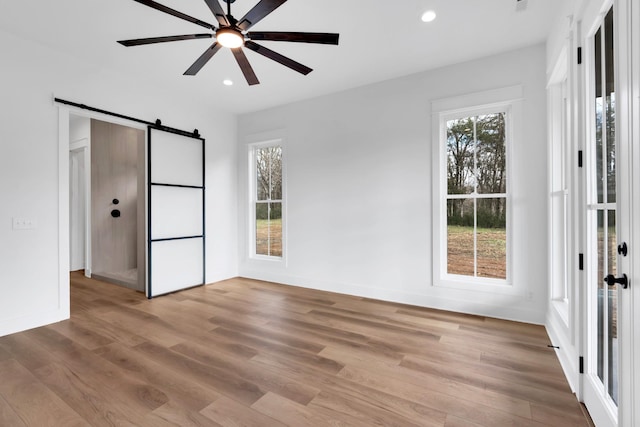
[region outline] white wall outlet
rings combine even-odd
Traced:
[[[12,226],[13,230],[28,230],[37,228],[37,222],[35,219],[19,217],[13,217],[12,222]]]

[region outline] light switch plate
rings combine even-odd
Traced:
[[[35,219],[20,217],[13,217],[12,222],[12,226],[13,230],[28,230],[37,228],[37,222]]]

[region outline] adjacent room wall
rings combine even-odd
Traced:
[[[69,123],[69,139],[71,147],[75,150],[70,152],[70,174],[69,178],[70,190],[70,216],[69,220],[70,234],[70,271],[83,270],[90,275],[90,262],[87,249],[90,244],[90,233],[87,233],[87,226],[91,224],[86,215],[89,210],[87,205],[90,198],[87,182],[87,173],[90,173],[90,162],[89,158],[91,125],[89,118],[70,114]]]
[[[240,215],[239,236],[240,275],[247,277],[413,304],[538,323],[543,323],[547,302],[547,251],[545,45],[538,45],[503,54],[280,107],[240,116],[238,129],[239,211]],[[522,84],[524,91],[524,141],[514,141],[511,162],[513,170],[513,280],[525,285],[526,292],[519,295],[504,295],[432,287],[432,240],[431,235],[432,181],[431,101]],[[282,135],[285,140],[287,240],[286,263],[250,259],[248,255],[251,222],[247,217],[247,142],[259,139],[259,134]]]
[[[138,260],[138,234],[145,234],[145,222],[138,223],[139,198],[144,199],[144,192],[138,194],[140,178],[145,179],[145,174],[139,173],[145,169],[144,153],[145,131],[98,120],[91,120],[91,180],[92,274],[107,278],[116,279],[116,283],[120,283],[131,288],[144,291],[144,282],[138,281],[137,269],[144,270],[144,258]],[[120,212],[120,217],[113,217],[111,213],[114,209]],[[131,273],[136,268],[136,275]],[[118,199],[117,205],[112,201]]]
[[[0,51],[4,52],[0,72],[0,91],[2,98],[0,109],[0,237],[0,336],[63,319],[68,313],[64,293],[67,266],[59,270],[61,258],[68,260],[68,245],[60,251],[60,244],[68,237],[59,235],[59,173],[67,174],[67,170],[59,171],[59,105],[53,102],[54,96],[149,120],[162,119],[164,124],[178,128],[198,129],[206,140],[207,232],[207,281],[211,282],[237,276],[236,187],[236,119],[234,115],[216,111],[213,107],[196,103],[142,81],[104,70],[61,53],[0,31]],[[12,221],[15,217],[35,220],[36,228],[29,230],[12,230]]]

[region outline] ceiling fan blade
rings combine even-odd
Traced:
[[[215,41],[185,72],[184,75],[190,75],[195,76],[206,63],[220,50],[221,46]]]
[[[133,0],[150,7],[168,14],[209,29],[216,29],[213,25],[200,20],[168,7],[160,4],[152,0]]]
[[[231,50],[247,81],[248,85],[255,85],[260,83],[254,71],[242,49],[243,48],[233,48]]]
[[[159,37],[146,38],[125,40],[118,41],[120,44],[128,47],[135,46],[151,44],[169,42],[187,40],[207,38],[212,38],[214,35],[207,33],[197,34],[182,35]]]
[[[262,19],[272,12],[281,5],[288,0],[261,0],[258,4],[251,9],[244,17],[240,19],[237,25],[240,30],[245,31],[257,23]]]
[[[204,0],[210,9],[220,25],[221,26],[229,26],[230,24],[224,11],[218,0]]]
[[[278,41],[311,43],[324,44],[338,45],[339,38],[339,34],[331,33],[320,33],[298,32],[248,32],[246,35],[253,40]]]
[[[282,55],[256,43],[251,41],[246,41],[244,46],[266,57],[275,61],[300,73],[306,75],[313,71],[312,69],[306,66],[288,58]]]

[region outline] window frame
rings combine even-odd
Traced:
[[[267,261],[279,263],[286,263],[287,249],[286,240],[286,165],[285,146],[283,138],[274,138],[248,144],[248,158],[249,196],[248,217],[249,259]],[[256,235],[256,203],[273,203],[273,200],[264,201],[258,200],[257,193],[257,183],[256,154],[257,150],[275,146],[279,146],[281,150],[281,160],[282,192],[281,199],[274,201],[281,204],[282,228],[282,256],[260,254],[256,253],[257,248]]]
[[[570,53],[572,43],[568,42],[563,47],[547,82],[548,107],[548,149],[549,183],[548,187],[549,199],[548,213],[549,235],[549,300],[564,323],[568,328],[570,312],[570,302],[573,292],[572,285],[574,264],[570,255],[573,251],[575,243],[572,239],[573,227],[570,220],[573,216],[574,204],[572,189],[573,171],[570,153],[575,149],[573,139],[574,113],[571,101],[572,92],[570,76],[571,68]],[[556,234],[556,225],[554,215],[557,204],[556,199],[561,199],[561,203],[563,218],[560,226],[563,240],[563,247],[558,254],[554,247],[554,238]],[[557,265],[564,269],[560,274],[557,269]],[[557,280],[561,275],[561,280]]]
[[[522,126],[521,113],[522,87],[519,85],[495,90],[476,93],[432,102],[433,187],[432,234],[433,239],[432,270],[432,286],[465,290],[509,294],[520,294],[524,291],[513,284],[513,209],[512,202],[513,172],[513,143],[515,139],[521,140]],[[455,119],[499,113],[505,113],[505,154],[507,159],[506,166],[506,193],[497,193],[506,197],[506,279],[479,277],[448,273],[447,268],[448,253],[447,248],[447,220],[446,209],[449,198],[447,187],[447,150],[446,146],[447,130],[447,122]],[[482,195],[478,199],[487,198]]]

